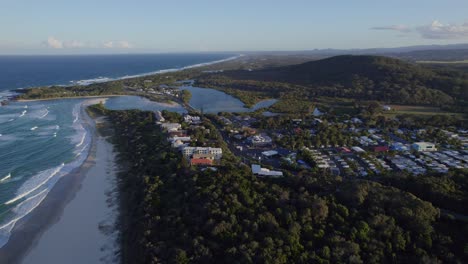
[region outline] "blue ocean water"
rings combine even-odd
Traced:
[[[84,116],[80,106],[87,99],[66,99],[60,100],[25,102],[12,102],[6,106],[0,106],[0,248],[7,242],[11,231],[17,221],[26,215],[41,203],[55,183],[75,168],[79,167],[87,157],[91,138],[83,122]],[[11,89],[41,85],[66,84],[71,81],[95,79],[101,77],[114,78],[180,68],[225,59],[233,54],[173,54],[171,55],[127,55],[105,56],[0,56],[0,92],[6,93]],[[137,105],[150,109],[162,109],[167,106],[152,103],[137,97],[115,97],[108,100],[108,107],[117,109],[133,108],[137,99]],[[183,113],[184,109],[176,107],[167,108]]]
[[[50,85],[67,85],[73,82],[91,80],[105,80],[156,72],[169,69],[179,69],[184,67],[216,61],[225,59],[237,55],[230,53],[210,53],[206,54],[149,54],[127,55],[84,55],[78,56],[74,55],[60,56],[0,56],[0,91],[10,90],[20,88]]]

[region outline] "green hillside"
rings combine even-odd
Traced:
[[[468,98],[468,74],[459,71],[444,69],[433,69],[392,58],[377,56],[361,56],[343,55],[296,65],[257,70],[249,71],[230,71],[218,74],[210,74],[201,77],[198,81],[200,85],[214,86],[270,94],[276,96],[286,93],[295,92],[302,98],[306,97],[325,96],[351,98],[363,100],[377,100],[391,103],[406,104],[432,105],[443,106],[457,104],[462,106]]]

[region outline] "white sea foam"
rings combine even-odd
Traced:
[[[22,111],[21,115],[18,117],[23,117],[27,112],[27,110],[23,110],[25,111]]]
[[[38,127],[39,126],[35,126],[33,127],[29,130],[33,131],[37,129]]]
[[[8,242],[11,232],[17,221],[18,221],[28,214],[42,202],[48,193],[50,189],[45,189],[40,192],[28,198],[24,201],[13,208],[11,211],[15,217],[6,221],[6,224],[0,226],[0,247],[2,247]]]
[[[80,109],[79,105],[78,105],[74,107],[72,113],[72,114],[74,117],[73,123],[76,123],[79,119],[79,109]]]
[[[11,173],[10,173],[4,177],[1,179],[0,178],[0,183],[4,182],[10,179],[11,177]]]
[[[80,147],[84,142],[86,138],[87,133],[85,131],[82,136],[81,140],[77,145],[76,143],[76,147]]]
[[[60,171],[65,165],[63,162],[62,164],[54,168],[49,169],[41,172],[37,175],[32,177],[25,182],[20,188],[17,192],[17,196],[10,200],[6,202],[5,201],[5,205],[8,205],[13,203],[27,196],[37,190],[42,186],[45,184],[52,178],[60,172]]]
[[[126,79],[142,77],[157,74],[162,74],[171,72],[175,72],[183,70],[188,69],[205,66],[208,66],[214,64],[228,61],[236,59],[245,55],[241,54],[240,55],[234,56],[224,59],[209,62],[196,64],[183,67],[174,68],[155,71],[144,73],[132,75],[126,75],[118,78],[114,78],[104,77],[101,76],[97,78],[87,79],[76,81],[72,81],[70,82],[76,84],[81,85],[89,85],[95,83],[99,83],[118,80],[122,80]]]
[[[38,118],[42,118],[41,119],[45,117],[49,114],[49,110],[47,109],[46,108],[46,112]]]

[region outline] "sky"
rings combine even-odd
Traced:
[[[302,50],[334,48],[339,49],[396,47],[418,45],[468,43],[468,0],[287,0],[132,0],[0,0],[0,54],[69,54],[114,53],[181,52]]]

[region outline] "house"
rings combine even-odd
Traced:
[[[165,122],[164,116],[163,118],[161,111],[160,113],[160,111],[156,111],[155,113],[154,111],[154,117],[155,115],[156,122]]]
[[[340,150],[340,151],[344,153],[351,153],[351,150],[345,147],[342,147],[338,149]]]
[[[417,151],[437,151],[437,149],[434,143],[426,142],[417,142],[411,145],[412,149],[413,149]]]
[[[180,140],[180,141],[185,142],[189,142],[191,141],[191,137],[190,136],[182,137],[175,136],[173,137],[168,138],[168,141],[173,142]]]
[[[389,147],[387,146],[375,146],[373,149],[374,152],[387,152],[389,151]]]
[[[352,150],[358,153],[364,153],[365,151],[365,150],[357,146],[355,146],[351,147]]]
[[[199,116],[193,116],[186,114],[188,115],[184,115],[184,120],[186,123],[193,124],[197,124],[201,123],[201,120]]]
[[[351,119],[351,122],[355,124],[361,124],[364,122],[360,119],[355,117]]]
[[[323,115],[323,113],[317,108],[315,108],[312,114],[313,116],[318,117]]]
[[[270,151],[266,151],[262,152],[262,155],[268,158],[270,158],[278,155],[279,154],[278,151],[272,150],[268,150]]]
[[[302,119],[293,119],[291,120],[292,122],[293,123],[297,125],[301,123],[302,123]]]
[[[169,136],[172,137],[186,137],[187,135],[187,131],[185,130],[178,130],[176,131],[172,131],[168,132]]]
[[[263,146],[268,145],[272,143],[272,139],[268,136],[263,134],[261,135],[256,135],[249,138],[249,142],[250,141],[252,145],[257,146]]]
[[[283,176],[283,173],[280,171],[272,171],[266,168],[262,168],[261,166],[256,164],[252,164],[251,166],[252,172],[254,175],[262,176],[275,177],[279,177]]]
[[[163,123],[162,122],[161,127],[164,129],[169,132],[172,131],[176,131],[180,129],[181,129],[181,124],[177,123]]]
[[[190,160],[190,164],[195,166],[198,165],[202,165],[209,166],[213,165],[213,160],[209,159],[197,159],[193,158]]]
[[[180,148],[180,147],[188,145],[188,144],[183,143],[181,140],[175,140],[177,141],[173,141],[171,145],[173,148]]]
[[[404,144],[397,142],[398,143],[394,143],[390,146],[390,150],[399,151],[407,151],[408,149]]]

